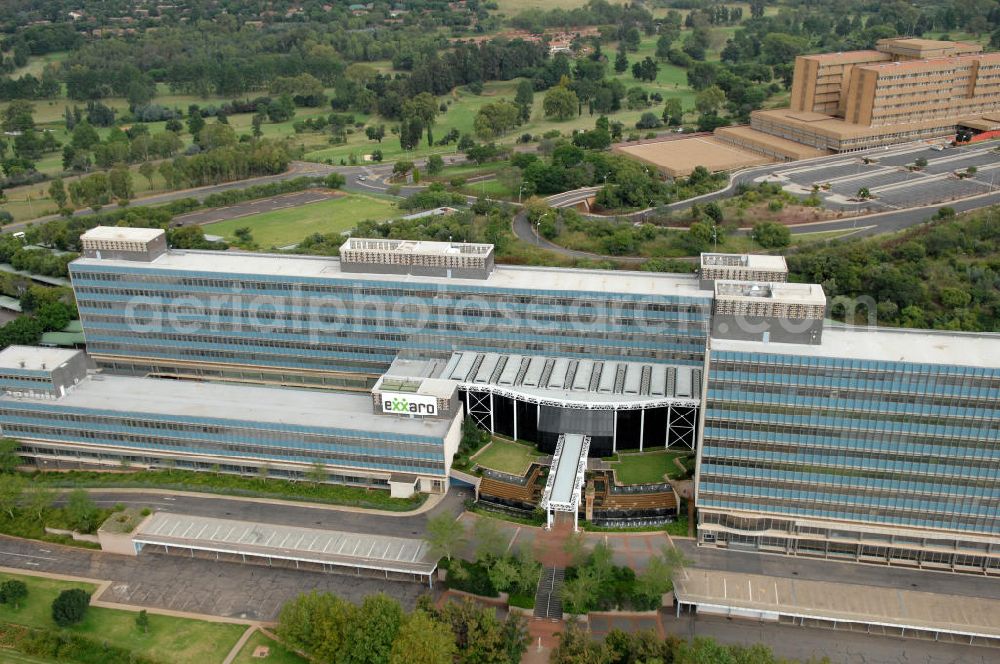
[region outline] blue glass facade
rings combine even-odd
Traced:
[[[176,366],[190,363],[294,371],[336,372],[377,376],[386,370],[398,352],[410,352],[426,356],[461,350],[525,352],[594,359],[638,358],[694,365],[702,363],[711,302],[709,298],[669,295],[547,290],[543,282],[530,289],[499,288],[466,280],[443,284],[412,278],[363,279],[345,274],[326,277],[205,272],[158,268],[153,264],[129,266],[101,261],[71,263],[71,274],[90,354],[106,362],[110,358]]]
[[[406,434],[386,431],[375,417],[370,431],[332,426],[337,418],[331,418],[331,426],[319,427],[255,421],[250,410],[244,420],[131,411],[127,412],[69,406],[59,401],[31,401],[0,397],[0,420],[4,434],[25,441],[24,448],[28,455],[38,457],[59,450],[63,455],[75,445],[89,453],[78,456],[82,462],[93,462],[95,458],[118,459],[124,452],[140,463],[156,465],[167,459],[211,459],[204,466],[216,463],[262,465],[287,463],[291,466],[321,463],[347,474],[352,469],[382,473],[402,472],[445,478],[446,444],[443,436]],[[359,475],[348,481],[365,482]],[[86,387],[101,390],[98,383]]]
[[[987,368],[724,351],[712,353],[699,480],[699,505],[782,515],[853,520],[896,526],[911,526],[989,534],[1000,533],[1000,371]]]

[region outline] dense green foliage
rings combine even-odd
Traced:
[[[80,588],[63,590],[52,603],[52,618],[57,625],[64,628],[81,622],[85,616],[90,600],[90,593]]]
[[[387,491],[312,482],[296,482],[280,479],[172,469],[168,470],[147,470],[119,473],[107,473],[84,471],[73,471],[62,473],[38,473],[31,475],[32,483],[55,487],[94,487],[155,488],[256,497],[273,497],[396,511],[408,511],[422,504],[426,494],[418,494],[408,499],[392,498]]]
[[[40,629],[0,622],[0,648],[6,648],[31,656],[54,662],[69,662],[75,664],[160,664],[159,660],[155,660],[109,643],[105,640],[85,636],[55,629]]]
[[[1000,208],[957,217],[947,208],[942,208],[931,222],[891,237],[838,242],[805,248],[788,255],[790,274],[794,280],[822,284],[828,297],[833,298],[832,316],[857,323],[864,323],[874,316],[880,325],[956,330],[1000,332]]]
[[[768,646],[760,644],[749,646],[719,644],[711,638],[697,637],[689,642],[669,634],[664,640],[651,631],[639,632],[625,632],[615,628],[601,641],[594,640],[590,633],[578,626],[570,625],[562,632],[559,645],[553,650],[549,660],[551,664],[612,664],[650,662],[672,662],[676,664],[793,664],[793,662],[776,657]],[[817,664],[829,663],[827,658],[809,661]]]
[[[470,602],[461,604],[450,603],[437,610],[429,598],[422,598],[416,610],[406,615],[396,601],[384,595],[371,595],[358,607],[331,594],[313,592],[286,603],[280,612],[277,633],[286,643],[310,656],[313,660],[341,664],[472,664],[484,662],[499,664],[517,664],[527,646],[527,631],[524,619],[514,613],[501,623],[493,611]]]

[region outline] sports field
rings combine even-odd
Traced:
[[[261,249],[284,248],[298,243],[308,236],[317,233],[323,234],[348,231],[364,220],[383,220],[393,218],[401,213],[387,200],[356,194],[351,194],[325,201],[252,215],[204,225],[205,234],[222,236],[229,241],[235,240],[235,231],[240,228],[249,228],[256,243]]]

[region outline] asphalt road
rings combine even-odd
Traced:
[[[326,200],[337,194],[329,190],[319,190],[313,189],[272,197],[252,200],[224,207],[201,210],[174,217],[172,221],[172,225],[202,225],[267,212],[305,205]]]

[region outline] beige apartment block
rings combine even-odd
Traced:
[[[740,146],[772,157],[789,159],[788,140],[819,151],[844,152],[910,141],[949,136],[961,125],[981,130],[983,126],[995,124],[993,119],[1000,110],[1000,53],[983,53],[979,44],[908,38],[881,39],[873,50],[799,56],[796,60],[789,108],[752,112],[750,127],[740,129]],[[770,143],[783,149],[767,149]]]

